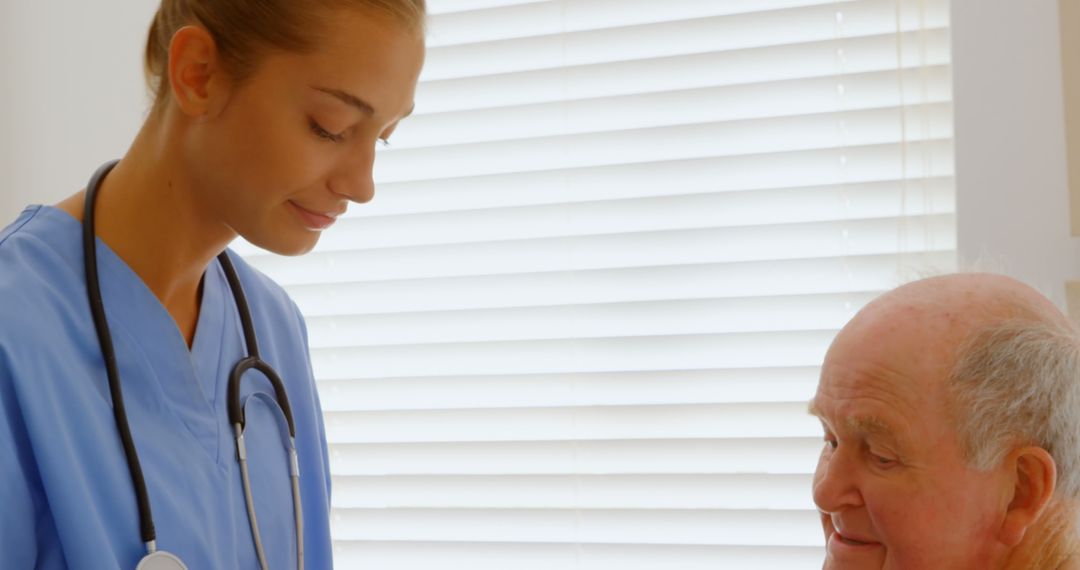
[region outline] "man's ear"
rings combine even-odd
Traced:
[[[212,112],[215,107],[215,98],[221,98],[220,88],[226,84],[216,44],[209,32],[200,26],[189,25],[181,28],[174,34],[169,47],[168,72],[171,95],[182,112],[191,117],[200,117]]]
[[[1011,498],[998,534],[999,541],[1012,548],[1020,543],[1031,526],[1036,523],[1052,499],[1056,486],[1056,464],[1050,454],[1044,449],[1037,447],[1024,447],[1011,452],[1005,459],[1005,465],[1013,485]]]

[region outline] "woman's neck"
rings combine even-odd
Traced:
[[[199,310],[202,277],[208,264],[226,247],[236,234],[199,203],[199,195],[182,161],[182,145],[178,144],[179,137],[170,135],[166,121],[150,119],[143,127],[129,151],[103,181],[95,205],[95,233],[140,277],[172,316],[189,347],[193,341]],[[57,207],[82,220],[85,190],[59,203]]]

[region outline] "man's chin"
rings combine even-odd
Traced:
[[[823,566],[823,570],[881,570],[885,563],[885,550],[884,545],[877,543],[854,543],[850,541],[845,541],[835,532],[829,537],[826,547],[826,559]]]
[[[869,559],[865,560],[853,560],[851,559],[839,560],[831,555],[827,555],[823,566],[823,570],[883,570],[884,566],[883,556],[880,560]]]

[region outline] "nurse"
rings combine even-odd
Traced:
[[[226,250],[236,236],[283,255],[305,254],[351,203],[371,200],[374,150],[412,110],[414,91],[423,60],[424,0],[163,0],[151,27],[146,52],[146,72],[157,99],[140,133],[116,167],[102,169],[90,204],[84,190],[54,206],[30,206],[0,234],[0,566],[7,568],[169,569],[179,559],[190,569],[331,568],[330,480],[321,410],[312,375],[304,320],[284,290]],[[240,299],[228,278],[231,264],[248,308],[260,357],[280,375],[282,393],[258,370],[244,372],[237,397],[243,417],[253,516],[249,515],[229,410],[229,374],[253,350],[241,322]],[[121,397],[114,399],[101,336],[92,313],[85,261],[96,256],[97,279]],[[288,421],[282,408],[291,408],[299,470],[299,500],[294,500]],[[120,418],[124,416],[137,461],[126,454]],[[93,221],[89,256],[83,254],[83,222]]]

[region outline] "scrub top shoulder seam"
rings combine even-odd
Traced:
[[[8,239],[17,234],[32,220],[41,212],[41,206],[32,206],[23,211],[26,212],[32,208],[33,212],[26,216],[26,219],[10,228],[2,235],[0,235],[0,247],[4,246]]]

